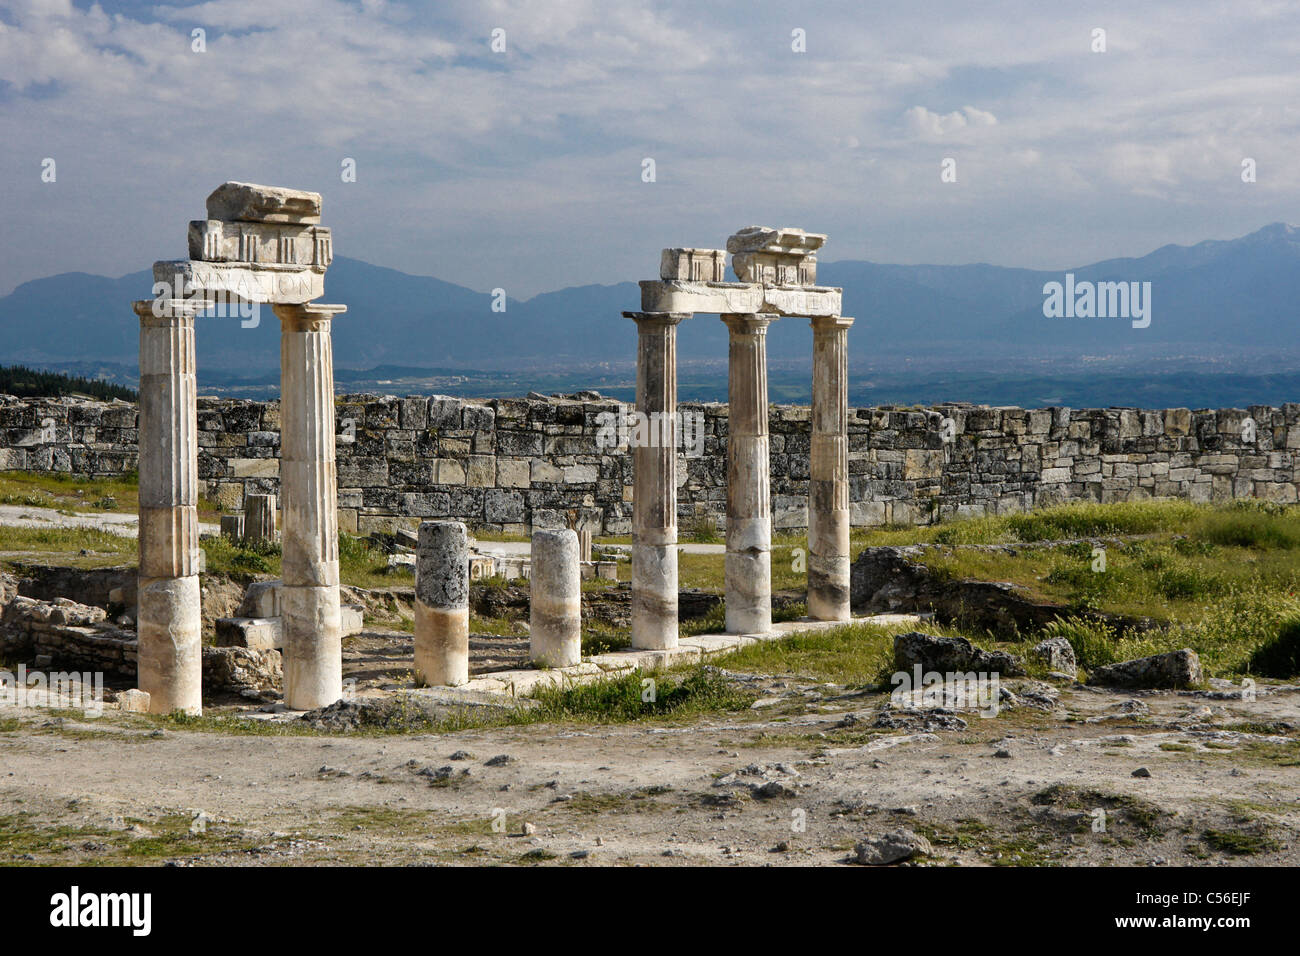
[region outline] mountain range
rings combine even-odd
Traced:
[[[1165,246],[1141,258],[1113,259],[1053,272],[979,264],[962,266],[896,265],[860,261],[820,262],[818,283],[844,288],[844,313],[858,317],[851,339],[853,356],[948,354],[957,356],[987,354],[1008,362],[1020,355],[1055,353],[1065,362],[1085,354],[1122,352],[1133,348],[1206,358],[1231,349],[1290,342],[1300,290],[1300,228],[1276,222],[1239,239]],[[564,288],[525,300],[507,299],[505,312],[492,312],[492,296],[431,277],[413,275],[339,256],[327,274],[325,300],[349,305],[334,327],[335,359],[339,369],[364,369],[386,364],[423,368],[601,367],[634,359],[635,328],[619,314],[640,307],[636,281]],[[0,300],[0,363],[136,363],[139,327],[129,303],[148,296],[153,281],[147,270],[114,279],[82,273],[67,273],[24,283]],[[1078,281],[1151,282],[1151,324],[1137,330],[1124,318],[1044,318],[1044,283],[1063,282],[1067,271]],[[259,375],[278,367],[278,321],[264,308],[257,328],[242,328],[237,318],[202,318],[198,335],[199,365]],[[682,325],[678,356],[683,363],[726,358],[726,329],[711,315]],[[811,337],[805,320],[775,322],[768,336],[771,361],[807,361]]]

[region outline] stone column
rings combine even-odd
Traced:
[[[202,675],[199,561],[196,398],[194,317],[212,303],[181,300],[146,300],[133,303],[140,322],[140,373],[138,433],[139,475],[138,687],[149,694],[149,712],[166,714],[177,710],[196,715],[202,711]]]
[[[809,510],[808,613],[815,620],[842,621],[850,620],[850,525],[848,480],[847,393],[847,331],[854,321],[851,317],[827,316],[810,319],[814,334],[812,376],[812,429],[810,463]]]
[[[725,574],[725,620],[728,633],[766,633],[771,630],[770,505],[770,475],[766,355],[766,330],[776,316],[761,314],[725,314],[720,317],[729,329],[729,377],[728,472]]]
[[[424,686],[454,686],[466,683],[469,678],[469,578],[467,529],[463,523],[452,521],[426,521],[421,523],[418,535],[415,594],[414,664],[417,683]]]
[[[276,531],[276,496],[268,494],[246,494],[244,498],[244,537],[249,543],[259,544],[264,542],[269,544],[274,542]]]
[[[631,642],[636,649],[672,649],[678,647],[678,608],[676,400],[677,384],[676,333],[678,324],[692,313],[624,312],[624,316],[636,320],[638,331],[636,408],[646,426],[633,431],[633,512]]]
[[[560,667],[578,664],[581,660],[581,585],[577,534],[571,530],[538,530],[532,536],[530,591],[530,657],[535,664],[548,667]]]
[[[290,709],[307,710],[329,705],[342,698],[342,677],[333,373],[330,321],[347,307],[309,303],[273,306],[281,322],[282,412],[281,439],[282,581],[281,593],[285,703]]]

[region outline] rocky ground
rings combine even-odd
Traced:
[[[743,712],[682,722],[534,724],[408,735],[284,732],[284,726],[236,733],[210,717],[189,725],[134,715],[78,716],[0,709],[0,864],[166,862],[188,865],[487,863],[574,865],[840,865],[855,861],[858,843],[906,829],[920,838],[912,865],[1300,864],[1300,687],[1263,684],[1253,702],[1236,690],[1131,692],[1031,681],[1003,681],[1015,695],[996,717],[926,711],[900,714],[882,692],[854,692],[789,676],[726,673],[756,701]],[[398,635],[374,635],[353,644],[348,672],[385,668],[383,646],[399,661],[410,661]],[[509,639],[478,649],[486,660],[511,654]]]

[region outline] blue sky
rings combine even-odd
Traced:
[[[747,224],[796,225],[831,235],[821,258],[943,263],[983,262],[1054,269],[1210,238],[1232,238],[1275,220],[1300,221],[1300,4],[1281,2],[1011,3],[1007,2],[801,3],[451,0],[433,3],[231,0],[186,4],[0,2],[0,295],[27,279],[73,270],[118,276],[185,253],[185,228],[216,184],[235,179],[319,190],[338,253],[519,298],[568,285],[651,278],[664,245],[722,246],[728,234]],[[956,159],[957,182],[940,182],[944,158]],[[356,159],[357,182],[341,182],[343,159]],[[1241,162],[1256,160],[1257,182],[1241,182]],[[489,49],[493,29],[505,30],[506,52]],[[46,157],[56,160],[57,181],[40,181]],[[195,28],[206,30],[206,52],[191,51]],[[1106,53],[1091,51],[1096,28],[1106,30]],[[641,181],[645,158],[655,161],[656,182]],[[805,31],[806,53],[792,50],[793,30]]]

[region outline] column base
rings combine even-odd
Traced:
[[[149,713],[166,714],[176,711],[198,716],[202,711],[202,637],[200,589],[198,575],[175,578],[140,579],[138,587],[137,645],[138,687],[150,695]]]
[[[729,634],[765,634],[771,632],[771,580],[770,551],[752,548],[744,551],[727,551],[725,557],[725,628]]]
[[[430,607],[417,599],[415,603],[414,666],[417,684],[424,686],[459,686],[469,681],[469,607],[451,608]]]
[[[851,619],[850,595],[850,563],[847,555],[825,558],[809,554],[807,603],[809,616],[818,621],[847,621]]]
[[[632,550],[632,570],[631,643],[633,648],[640,650],[669,650],[677,648],[679,639],[678,614],[678,557],[676,544],[634,544]]]
[[[330,705],[342,698],[341,620],[338,587],[286,586],[280,588],[283,638],[284,702],[289,709],[311,710]]]

